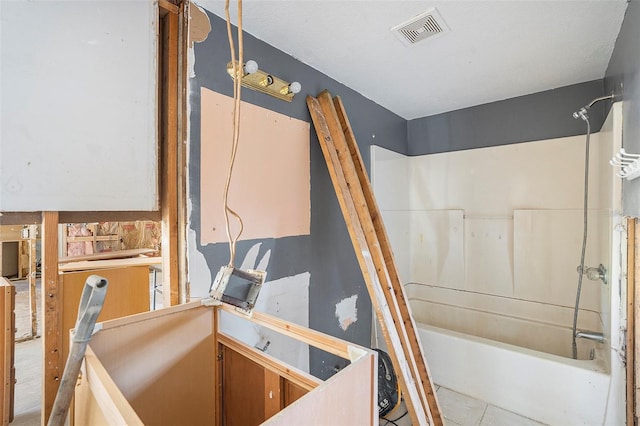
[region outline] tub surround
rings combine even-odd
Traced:
[[[621,266],[626,254],[626,237],[621,209],[621,182],[607,162],[621,145],[622,104],[615,103],[599,133],[591,136],[588,240],[585,267],[596,267],[602,263],[607,271],[607,284],[584,279],[577,329],[604,334],[604,344],[579,338],[579,360],[571,359],[571,333],[582,238],[584,152],[585,136],[579,136],[415,157],[411,157],[372,147],[372,181],[415,319],[435,383],[505,409],[548,424],[624,424],[625,410],[624,330],[626,326],[626,286]]]

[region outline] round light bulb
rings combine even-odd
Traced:
[[[298,82],[294,81],[289,85],[289,89],[290,93],[296,94],[300,92],[301,90],[301,84]]]
[[[244,68],[246,74],[251,74],[257,72],[259,68],[257,62],[253,60],[250,60],[246,62]]]

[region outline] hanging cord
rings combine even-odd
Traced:
[[[586,118],[587,128],[585,155],[584,197],[583,216],[583,237],[579,270],[578,285],[576,294],[576,298],[573,321],[572,332],[572,351],[573,359],[577,359],[577,345],[576,338],[578,314],[583,277],[583,273],[585,265],[585,259],[587,240],[588,210],[588,186],[589,164],[589,156],[590,134],[591,130],[588,118]]]
[[[242,0],[237,0],[238,10],[238,61],[236,61],[235,50],[232,34],[231,23],[229,11],[229,0],[226,0],[225,9],[227,28],[227,32],[233,69],[234,81],[234,98],[233,121],[233,140],[230,160],[226,183],[225,184],[223,198],[225,221],[226,232],[229,244],[230,255],[229,266],[233,267],[235,258],[236,248],[236,244],[243,231],[243,221],[239,214],[229,207],[228,202],[228,194],[238,145],[240,128],[240,113],[241,83],[243,75],[242,65],[243,63],[243,43],[242,20]],[[229,213],[239,221],[240,228],[236,236],[232,237],[230,226]]]

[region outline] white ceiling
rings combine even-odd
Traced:
[[[243,26],[246,31],[333,78],[406,119],[416,118],[602,78],[605,73],[627,6],[626,0],[486,1],[411,1],[389,0],[382,1],[260,0],[244,0],[243,5]],[[434,7],[435,6],[451,31],[407,48],[391,33],[390,28]],[[199,5],[224,18],[224,0],[195,0]],[[231,14],[236,15],[236,0],[231,0]]]

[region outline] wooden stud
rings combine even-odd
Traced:
[[[44,360],[43,371],[43,393],[41,414],[42,424],[46,424],[49,419],[64,367],[61,348],[62,338],[60,334],[61,326],[61,306],[59,298],[58,275],[58,212],[47,211],[42,213],[42,287],[43,341]]]
[[[627,425],[638,425],[638,414],[636,410],[640,405],[640,393],[638,386],[640,383],[640,365],[637,363],[640,358],[640,327],[636,326],[640,323],[640,290],[638,290],[638,284],[640,280],[640,233],[638,230],[639,218],[628,218],[627,223],[627,291],[629,292],[627,296],[629,305],[627,311],[628,323],[627,338],[628,338],[627,347]]]
[[[355,205],[350,193],[349,187],[339,160],[332,134],[319,101],[315,98],[308,96],[307,103],[328,168],[347,227],[366,284],[370,294],[373,306],[380,321],[382,332],[389,347],[390,355],[399,380],[413,425],[426,425],[428,414],[425,410],[415,385],[415,381],[408,366],[408,362],[404,355],[399,333],[389,310],[378,275],[366,237],[356,209],[366,209],[366,205]]]
[[[377,208],[367,177],[361,180],[358,174],[340,122],[330,94],[326,90],[317,97],[322,109],[331,133],[338,158],[348,184],[349,194],[352,198],[356,207],[356,213],[363,230],[378,276],[385,299],[388,303],[393,322],[398,331],[402,343],[401,349],[416,380],[417,390],[420,395],[423,408],[426,413],[430,412],[424,387],[419,379],[419,367],[416,355],[421,356],[423,351],[420,345],[415,346],[406,343],[409,339],[408,325],[412,324],[410,316],[403,315],[400,309],[400,304],[396,295],[401,294],[403,288],[399,280],[392,282],[390,277],[391,271],[384,259],[382,248],[383,243],[378,237],[378,229],[374,225],[372,210]],[[365,185],[367,186],[371,201],[365,198]],[[391,267],[395,272],[395,265],[391,258]],[[384,226],[380,221],[379,225],[384,232]],[[358,151],[357,145],[353,148]],[[433,423],[430,416],[429,421]]]
[[[419,337],[416,331],[416,326],[409,307],[402,283],[399,276],[388,236],[378,207],[373,192],[359,149],[342,101],[340,97],[334,97],[333,104],[345,138],[345,146],[338,145],[342,142],[338,137],[336,146],[340,158],[347,162],[346,155],[350,157],[363,193],[365,203],[367,207],[366,216],[371,219],[387,271],[390,282],[387,287],[383,281],[383,287],[393,289],[392,296],[395,296],[400,312],[400,318],[396,319],[396,323],[405,324],[410,348],[405,347],[415,358],[419,374],[419,380],[425,392],[428,403],[428,408],[433,418],[433,424],[442,424],[442,417],[435,393],[435,389],[428,368]],[[320,95],[319,99],[322,104],[322,98],[328,103],[330,96],[327,92]],[[353,193],[354,186],[349,186]]]
[[[167,0],[158,0],[158,4],[160,11],[160,15],[163,16],[167,13],[178,14],[179,10],[178,6],[172,3]]]
[[[635,406],[635,396],[634,392],[635,386],[635,376],[634,372],[635,366],[635,312],[634,308],[635,294],[634,271],[635,249],[635,219],[631,218],[627,218],[627,308],[627,340],[626,344],[627,350],[626,375],[627,425],[631,425],[635,424],[634,418]]]
[[[179,304],[178,241],[178,160],[177,156],[178,134],[177,128],[178,106],[178,42],[179,18],[176,13],[169,13],[163,18],[162,45],[161,81],[162,113],[162,139],[162,167],[161,202],[162,220],[163,294],[165,307]]]
[[[180,303],[187,303],[190,299],[190,289],[188,284],[187,249],[188,234],[186,224],[188,220],[187,206],[188,202],[187,183],[187,125],[188,119],[187,108],[188,94],[187,61],[189,25],[189,12],[190,2],[182,1],[180,4],[178,36],[179,40],[178,53],[178,105],[180,109],[177,119],[177,134],[179,139],[177,143],[178,173],[178,243],[178,252],[179,284]]]
[[[0,277],[0,331],[2,338],[0,341],[0,380],[2,380],[2,385],[0,391],[0,424],[7,425],[13,420],[13,408],[15,369],[14,367],[15,329],[14,311],[15,307],[15,289],[7,279]]]
[[[31,323],[31,336],[35,338],[37,335],[37,302],[36,293],[37,271],[37,239],[38,225],[29,225],[29,271],[28,276],[29,296],[29,300]]]

